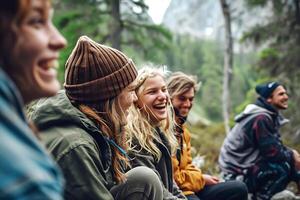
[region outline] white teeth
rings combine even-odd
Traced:
[[[59,67],[59,63],[58,60],[53,60],[49,62],[48,62],[47,66],[48,64],[48,67],[57,69]]]
[[[45,70],[52,69],[57,69],[59,65],[58,59],[57,61],[56,59],[54,60],[47,61],[42,63],[41,65]]]

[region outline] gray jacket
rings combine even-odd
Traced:
[[[33,111],[31,117],[34,122],[41,131],[41,137],[47,148],[51,153],[56,161],[62,169],[66,182],[65,199],[98,199],[108,200],[113,198],[109,191],[111,187],[115,184],[111,165],[112,155],[110,146],[99,130],[92,121],[76,108],[72,105],[66,96],[64,91],[60,91],[56,96],[46,99],[41,100],[33,107]],[[92,135],[96,135],[97,143]]]
[[[248,105],[242,113],[235,118],[236,123],[235,125],[225,139],[220,151],[219,162],[220,167],[223,172],[238,174],[242,174],[244,170],[249,168],[260,161],[267,162],[291,162],[291,151],[281,143],[279,131],[280,126],[287,122],[286,120],[281,118],[281,116],[261,99],[258,99],[257,103]]]

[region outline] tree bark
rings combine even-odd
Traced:
[[[109,38],[109,40],[111,43],[112,47],[117,49],[120,50],[121,50],[121,38],[122,26],[120,10],[120,0],[112,0],[110,1],[111,5],[111,15],[112,19],[110,25],[109,30],[111,30],[111,34]]]
[[[224,59],[223,80],[223,92],[222,96],[223,108],[223,113],[224,123],[226,134],[228,134],[230,130],[229,122],[230,112],[230,101],[229,96],[230,84],[232,75],[233,55],[233,45],[231,27],[231,15],[228,3],[224,0],[220,0],[220,2],[224,18],[225,30],[225,46]]]
[[[298,4],[300,4],[299,0],[294,0],[295,8],[296,8],[295,11],[296,24],[299,25],[300,25],[300,5]]]

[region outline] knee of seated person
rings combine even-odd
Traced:
[[[225,183],[229,184],[228,187],[229,185],[231,189],[230,189],[233,193],[238,194],[239,194],[240,197],[245,197],[246,199],[248,192],[248,191],[247,187],[245,183],[240,181],[229,181]]]
[[[159,186],[160,182],[159,179],[156,173],[151,169],[147,167],[141,166],[138,167],[136,167],[127,172],[127,177],[135,181],[136,184],[138,184],[153,185],[158,184]]]

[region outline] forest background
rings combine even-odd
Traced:
[[[284,116],[290,119],[290,123],[282,129],[284,142],[300,151],[300,111],[297,106],[300,101],[300,70],[300,4],[299,0],[239,0],[235,1],[209,0],[172,0],[165,14],[161,24],[155,24],[148,13],[148,7],[143,0],[52,0],[55,9],[54,18],[55,24],[68,41],[68,46],[61,54],[60,63],[64,65],[79,36],[86,35],[98,42],[122,50],[127,55],[132,58],[138,67],[150,62],[156,65],[166,65],[170,71],[182,71],[188,74],[196,75],[202,83],[201,89],[197,94],[196,100],[189,120],[189,124],[193,134],[193,155],[205,155],[204,171],[208,173],[218,173],[218,168],[216,164],[220,147],[226,134],[224,123],[223,104],[222,95],[224,91],[224,58],[227,49],[226,28],[221,3],[226,3],[230,19],[232,54],[232,66],[229,70],[228,91],[228,103],[229,126],[232,127],[234,123],[234,116],[243,110],[246,105],[254,101],[257,96],[254,90],[256,84],[271,80],[279,81],[285,85],[290,96],[289,109],[283,112]],[[59,78],[62,84],[64,80],[64,67],[60,67],[59,72]]]

